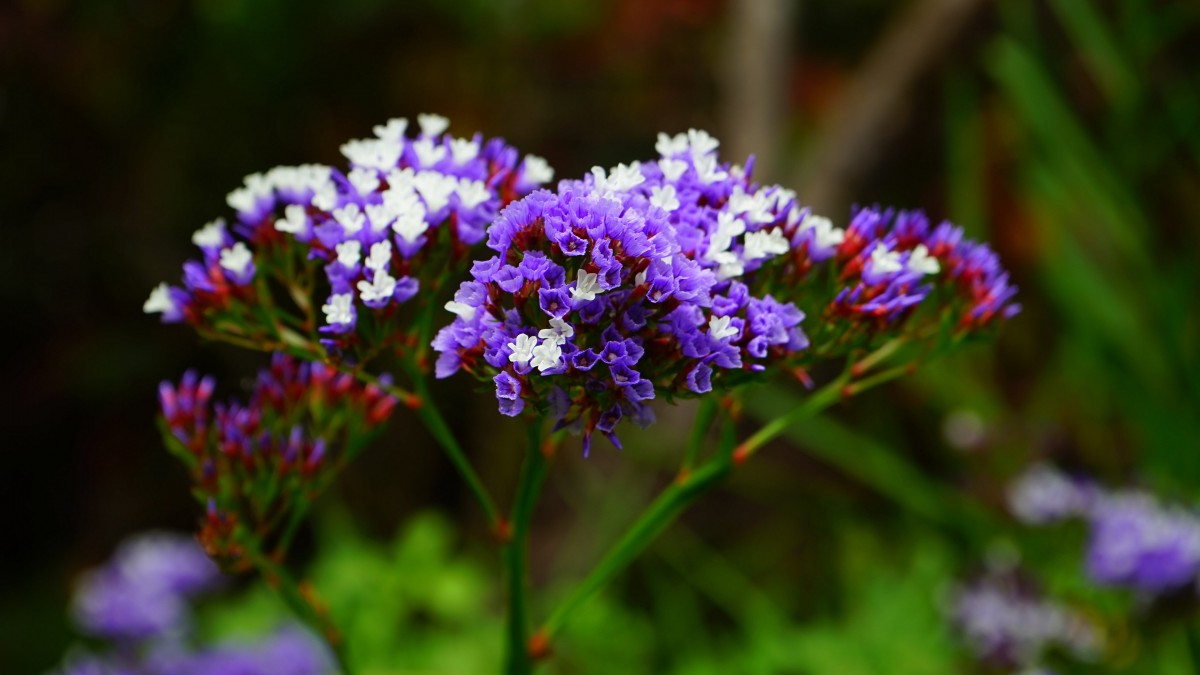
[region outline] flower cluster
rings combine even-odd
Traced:
[[[502,413],[516,416],[531,401],[561,424],[577,424],[585,429],[585,453],[593,430],[599,430],[618,445],[613,429],[624,416],[644,425],[653,419],[646,403],[660,393],[679,395],[707,393],[720,380],[763,370],[766,364],[808,345],[799,325],[804,315],[792,305],[753,295],[745,284],[722,272],[718,262],[703,263],[691,241],[685,250],[669,209],[679,204],[630,193],[646,179],[640,165],[597,171],[583,181],[564,181],[557,192],[540,191],[507,207],[489,228],[487,245],[498,255],[474,264],[471,281],[464,282],[447,308],[457,317],[439,333],[432,346],[440,353],[436,374],[442,378],[462,369],[493,380]]]
[[[77,649],[68,655],[57,673],[64,675],[315,675],[327,675],[333,671],[331,657],[315,638],[294,626],[285,626],[256,643],[230,643],[198,648],[190,644],[191,599],[220,585],[221,579],[217,569],[194,540],[161,532],[140,535],[124,543],[107,565],[86,574],[77,587],[73,600],[74,619],[83,632],[111,643],[116,648],[103,655]]]
[[[351,164],[347,173],[320,164],[277,168],[247,177],[244,186],[230,193],[227,202],[238,214],[233,227],[218,219],[195,232],[192,241],[201,249],[202,259],[184,264],[183,287],[158,285],[144,305],[145,312],[161,314],[165,322],[186,321],[198,327],[263,341],[295,343],[319,328],[327,335],[326,346],[343,348],[352,341],[360,315],[386,319],[398,305],[416,296],[422,282],[431,283],[484,236],[484,229],[501,206],[549,181],[554,174],[543,159],[530,155],[523,159],[500,139],[456,138],[445,132],[449,121],[437,115],[420,115],[416,138],[409,137],[407,120],[395,119],[375,128],[376,138],[349,141],[340,148]],[[271,287],[260,281],[264,275],[290,291],[286,300],[305,312],[305,316],[291,322],[271,315],[281,303],[270,297]],[[315,265],[324,266],[323,279],[312,279]]]
[[[389,417],[398,400],[373,384],[365,385],[320,363],[301,363],[286,355],[275,354],[269,368],[260,372],[248,403],[231,402],[210,405],[214,382],[189,371],[177,386],[164,382],[160,387],[162,424],[168,445],[191,467],[196,493],[209,507],[200,535],[209,553],[233,564],[243,555],[238,526],[245,524],[261,537],[281,527],[296,507],[314,498],[353,455],[369,441],[377,427]]]
[[[1029,524],[1043,525],[1075,517],[1085,519],[1091,529],[1086,555],[1086,569],[1092,580],[1101,585],[1128,587],[1150,596],[1171,592],[1195,583],[1200,575],[1200,515],[1193,510],[1164,505],[1152,495],[1136,491],[1107,491],[1090,481],[1065,476],[1049,466],[1038,465],[1021,476],[1009,489],[1010,508],[1019,519]]]
[[[219,571],[193,540],[164,533],[149,533],[127,541],[120,547],[106,566],[90,572],[80,580],[73,599],[72,611],[77,624],[89,634],[116,641],[135,641],[164,634],[187,625],[187,599],[212,589],[219,583]]]
[[[1053,646],[1064,648],[1080,659],[1095,658],[1102,645],[1102,638],[1096,627],[1080,615],[1059,604],[1044,598],[1013,569],[991,571],[977,579],[954,589],[949,595],[946,611],[953,625],[979,660],[1000,668],[1032,668],[1046,651]]]

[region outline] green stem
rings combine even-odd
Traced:
[[[542,447],[542,434],[543,420],[539,418],[528,426],[528,445],[519,480],[511,517],[511,530],[510,537],[502,551],[508,586],[508,605],[505,674],[510,675],[521,675],[533,672],[533,661],[529,646],[528,573],[528,541],[533,512],[548,468],[548,463]]]
[[[266,581],[269,587],[276,591],[295,616],[303,622],[328,644],[338,664],[339,670],[343,675],[352,675],[343,638],[335,625],[327,614],[317,609],[305,596],[299,584],[283,565],[260,552],[256,544],[251,543],[246,546],[252,562]]]
[[[418,403],[416,410],[418,416],[451,461],[484,511],[490,526],[494,532],[499,532],[502,521],[498,508],[449,427],[430,394],[425,376],[416,365],[402,359],[404,366],[409,373]]]
[[[627,566],[694,501],[730,474],[734,468],[750,456],[761,446],[777,436],[789,426],[828,407],[839,400],[851,374],[848,367],[843,373],[792,410],[769,423],[734,450],[735,438],[731,424],[722,429],[721,446],[712,458],[698,470],[681,472],[675,482],[668,486],[558,608],[551,615],[538,633],[547,641],[561,628],[570,614],[599,591]]]
[[[683,472],[690,471],[695,465],[702,447],[718,410],[718,401],[711,396],[701,399],[695,418],[681,468]]]

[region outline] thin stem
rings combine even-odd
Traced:
[[[542,447],[542,434],[543,420],[540,418],[529,424],[527,449],[519,480],[511,516],[511,535],[502,552],[508,587],[508,605],[505,674],[510,675],[522,675],[532,672],[533,660],[529,646],[528,573],[528,541],[533,512],[548,468],[548,463]]]
[[[683,472],[690,471],[695,465],[702,447],[718,410],[718,402],[712,397],[707,397],[700,401],[680,471]]]
[[[283,565],[270,557],[261,553],[256,544],[250,543],[247,547],[252,563],[262,575],[270,588],[276,591],[295,616],[303,622],[327,643],[338,663],[339,671],[345,675],[352,675],[343,639],[339,630],[325,611],[315,606],[296,580]]]
[[[494,532],[500,533],[502,522],[499,510],[487,489],[469,461],[430,394],[425,376],[418,367],[402,359],[405,367],[409,372],[417,401],[416,413],[451,461],[484,511],[490,526]]]
[[[801,420],[825,409],[840,399],[850,377],[850,371],[848,370],[841,375],[804,400],[805,401],[787,413],[767,423],[742,443],[734,452],[733,459],[736,464],[743,462],[755,453],[761,447],[782,433],[790,426]]]

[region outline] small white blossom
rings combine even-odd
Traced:
[[[145,302],[143,306],[143,311],[148,314],[155,313],[164,313],[173,312],[176,308],[169,291],[169,286],[165,283],[161,283],[153,289],[149,297]]]
[[[338,199],[338,193],[335,185],[331,182],[322,185],[314,189],[312,197],[310,201],[311,205],[323,211],[330,211],[336,206]]]
[[[342,227],[346,234],[352,236],[357,234],[364,227],[366,220],[365,214],[360,209],[358,205],[354,203],[350,203],[343,207],[333,211],[334,218]]]
[[[675,159],[662,159],[658,161],[658,165],[664,176],[664,179],[669,182],[675,182],[685,173],[689,165],[686,161]]]
[[[353,293],[347,293],[345,294],[335,294],[330,297],[328,302],[321,308],[326,317],[327,324],[346,324],[350,323],[354,320],[354,316],[352,308],[353,304]]]
[[[731,321],[731,317],[727,316],[715,316],[710,318],[709,325],[709,334],[713,339],[720,340],[738,335],[739,331],[737,327],[730,325]]]
[[[900,253],[889,250],[886,245],[881,242],[876,244],[872,252],[870,260],[868,262],[872,273],[876,275],[882,275],[893,274],[902,270],[903,266],[900,262]]]
[[[445,309],[468,321],[472,320],[477,312],[476,307],[468,304],[452,300],[448,302],[444,305]]]
[[[219,246],[225,241],[225,233],[226,227],[224,219],[218,219],[205,225],[194,233],[191,240],[194,245],[204,248],[211,248]]]
[[[530,183],[539,184],[544,184],[550,182],[553,178],[554,172],[546,160],[541,157],[533,155],[526,155],[524,162],[524,179]]]
[[[834,227],[830,219],[810,213],[806,215],[800,226],[800,230],[814,229],[813,240],[816,248],[824,250],[840,245],[844,240],[844,231]]]
[[[219,256],[219,266],[237,275],[241,275],[245,273],[253,258],[253,255],[244,242],[237,242],[232,247],[226,248],[221,250]]]
[[[403,143],[397,140],[371,139],[356,139],[343,144],[340,149],[343,155],[347,157],[353,165],[385,171],[396,166],[404,149]]]
[[[392,246],[391,242],[385,239],[372,245],[369,255],[365,263],[366,267],[377,272],[384,269],[392,259]]]
[[[446,146],[440,143],[436,143],[427,136],[413,142],[413,148],[417,155],[418,160],[418,164],[424,167],[429,167],[435,165],[444,159],[447,153]]]
[[[442,134],[448,127],[450,123],[449,119],[443,116],[435,114],[420,114],[418,117],[418,123],[421,129],[421,135],[426,136],[436,136]]]
[[[551,318],[549,322],[551,327],[539,331],[538,337],[544,340],[552,341],[560,345],[564,343],[575,334],[574,328],[568,323],[562,319],[558,318]]]
[[[746,193],[738,186],[730,196],[726,206],[731,213],[739,215],[745,214],[746,220],[752,223],[767,223],[772,222],[777,218],[771,211],[770,199],[766,192],[761,190],[752,194]]]
[[[607,175],[602,167],[594,166],[591,172],[595,180],[596,187],[599,192],[624,192],[644,182],[645,178],[641,171],[640,163],[635,161],[628,165],[624,164],[617,164]]]
[[[428,229],[429,225],[426,219],[426,215],[423,205],[418,208],[407,211],[399,215],[393,223],[392,227],[396,234],[409,243],[415,243]]]
[[[689,129],[687,133],[689,146],[694,159],[709,155],[715,151],[719,145],[719,141],[703,130]]]
[[[406,118],[393,118],[388,121],[386,125],[376,125],[373,130],[377,137],[384,140],[395,142],[401,142],[407,129],[408,121]]]
[[[436,213],[448,204],[450,196],[458,186],[457,178],[434,171],[422,171],[417,173],[414,180],[416,189],[425,203],[430,213]]]
[[[688,151],[689,147],[689,142],[687,134],[682,133],[671,136],[663,132],[659,132],[657,138],[655,149],[662,157],[667,158],[682,154]]]
[[[349,268],[353,267],[359,263],[361,256],[361,243],[357,240],[350,240],[339,243],[335,246],[338,262],[345,267]]]
[[[594,300],[597,295],[603,292],[598,283],[599,278],[597,273],[590,273],[580,269],[578,273],[576,286],[570,290],[573,299],[584,301],[589,301]]]
[[[560,345],[556,342],[552,340],[547,340],[534,347],[532,353],[532,357],[530,361],[530,365],[537,368],[541,372],[559,366],[561,362],[562,351]]]
[[[521,334],[516,337],[514,342],[509,343],[508,346],[512,351],[508,358],[510,362],[519,363],[525,363],[529,362],[537,345],[537,338],[526,334]]]
[[[731,238],[741,235],[747,230],[744,221],[725,211],[718,212],[717,232],[715,236]]]
[[[450,151],[454,162],[461,165],[471,161],[477,157],[479,152],[479,144],[473,140],[456,138],[451,141],[450,146]]]
[[[728,174],[719,168],[717,156],[713,155],[702,155],[704,156],[694,157],[694,164],[699,179],[702,183],[709,184],[724,180],[728,178]]]
[[[351,184],[360,195],[365,196],[372,194],[379,187],[380,183],[378,174],[375,170],[357,167],[350,171],[347,177]]]
[[[940,266],[937,258],[929,255],[927,247],[923,244],[918,244],[911,252],[907,264],[909,270],[925,275],[936,274],[940,271]]]
[[[787,253],[790,247],[787,239],[783,236],[781,228],[777,227],[768,232],[760,231],[748,233],[744,238],[743,257],[747,260],[754,260]]]
[[[274,224],[276,230],[285,233],[296,234],[304,231],[307,225],[307,217],[305,209],[302,205],[296,204],[290,204],[284,210],[284,218],[276,220]]]
[[[678,209],[680,205],[674,185],[666,185],[664,186],[653,186],[649,203],[669,213]]]
[[[462,207],[466,209],[473,209],[477,207],[481,204],[491,199],[492,195],[483,182],[481,181],[462,178],[458,182],[455,190],[459,198]]]
[[[371,302],[379,300],[385,300],[391,298],[394,293],[396,285],[396,279],[392,277],[384,269],[377,269],[373,279],[370,283],[365,280],[359,280],[357,287],[364,301]]]

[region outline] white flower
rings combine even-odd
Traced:
[[[430,213],[435,213],[447,205],[451,194],[458,186],[457,178],[434,171],[422,171],[417,173],[414,179],[415,188],[425,203]]]
[[[669,213],[678,209],[680,205],[674,185],[666,185],[664,186],[654,186],[649,200],[651,204]]]
[[[694,165],[699,179],[702,183],[709,184],[727,179],[729,175],[719,167],[716,155],[702,155],[704,156],[694,157]]]
[[[377,137],[381,139],[396,142],[401,142],[407,129],[408,121],[406,118],[393,118],[388,121],[386,125],[376,125],[373,130]]]
[[[413,148],[417,155],[418,159],[418,164],[424,167],[429,167],[435,165],[446,157],[447,151],[446,147],[440,143],[435,144],[430,138],[424,137],[413,143]]]
[[[645,178],[641,172],[640,163],[635,161],[628,165],[620,163],[607,174],[602,167],[594,166],[591,172],[595,179],[596,189],[600,192],[621,192],[626,191],[644,182]]]
[[[546,160],[541,157],[533,155],[526,155],[524,162],[524,177],[526,181],[536,184],[544,184],[550,182],[553,178],[554,172]]]
[[[580,269],[578,273],[576,286],[570,290],[573,299],[584,301],[589,301],[594,300],[597,295],[603,292],[598,283],[598,274],[594,273],[590,273]]]
[[[538,337],[544,340],[552,341],[560,345],[564,343],[575,334],[574,328],[568,323],[562,319],[558,318],[551,318],[549,322],[551,327],[539,331]]]
[[[940,270],[940,266],[936,257],[929,256],[927,247],[923,244],[918,244],[911,252],[907,264],[909,270],[925,275],[932,274],[937,274]]]
[[[391,260],[392,256],[392,246],[391,242],[385,239],[372,245],[369,255],[365,263],[366,267],[377,272],[384,269]]]
[[[659,132],[657,138],[655,149],[662,157],[667,158],[682,154],[688,150],[689,146],[688,136],[683,133],[678,134],[672,137],[663,132]]]
[[[237,275],[243,275],[252,261],[253,255],[243,242],[237,242],[232,247],[221,250],[219,256],[219,266]]]
[[[729,252],[730,260],[726,261],[722,261],[718,267],[716,274],[719,280],[724,280],[741,276],[745,270],[744,263],[733,254]]]
[[[455,314],[468,322],[473,319],[476,313],[476,307],[468,304],[451,300],[444,305],[445,309]]]
[[[476,158],[479,152],[479,144],[473,140],[456,138],[451,141],[450,145],[450,149],[453,160],[456,164],[465,164]]]
[[[397,281],[384,270],[378,268],[375,272],[373,281],[369,283],[365,280],[360,280],[357,285],[364,301],[371,302],[378,300],[386,300],[392,297],[394,293]]]
[[[351,184],[359,194],[365,196],[374,193],[380,184],[378,173],[374,170],[360,167],[356,167],[350,171],[347,177]]]
[[[786,253],[789,249],[788,240],[783,236],[781,228],[777,227],[768,232],[759,231],[748,233],[744,238],[743,257],[747,260],[754,260]]]
[[[485,184],[481,181],[463,178],[458,181],[455,190],[459,198],[462,207],[466,209],[472,209],[489,200],[492,196]]]
[[[344,294],[335,294],[330,297],[328,303],[322,306],[322,311],[326,316],[326,320],[328,324],[347,324],[353,321],[354,317],[352,309],[354,296],[351,292]]]
[[[340,243],[335,246],[338,262],[345,267],[350,268],[358,264],[361,257],[361,243],[357,240],[349,240]]]
[[[658,165],[664,176],[664,179],[669,182],[675,182],[685,173],[689,165],[686,161],[675,159],[662,159],[658,161]]]
[[[773,222],[776,218],[771,211],[770,199],[765,191],[759,191],[753,194],[747,194],[738,186],[730,196],[726,206],[732,214],[746,214],[746,220],[752,223],[766,223]]]
[[[558,343],[552,340],[546,340],[533,348],[530,363],[531,367],[535,367],[541,372],[560,366],[562,351]]]
[[[883,275],[892,274],[901,271],[903,267],[900,262],[900,253],[889,251],[886,244],[880,242],[875,245],[868,263],[873,274],[878,275]]]
[[[145,302],[143,306],[143,311],[148,314],[155,313],[164,313],[173,312],[176,308],[169,291],[169,286],[165,283],[161,283],[153,289],[149,297]]]
[[[508,357],[510,362],[519,363],[525,363],[529,362],[537,345],[537,338],[526,334],[521,334],[516,337],[514,342],[507,343],[512,352]]]
[[[731,321],[731,317],[727,316],[712,316],[709,322],[709,334],[713,339],[720,340],[738,335],[739,331],[736,327],[730,325]]]
[[[307,224],[307,217],[305,209],[302,205],[296,204],[290,204],[284,210],[284,218],[276,220],[274,224],[276,230],[282,232],[293,234],[303,232]]]
[[[338,193],[335,185],[331,182],[322,185],[314,189],[312,197],[310,201],[311,205],[323,211],[330,211],[336,206],[338,199]]]
[[[834,228],[829,218],[809,213],[800,224],[800,230],[814,229],[813,240],[816,248],[824,250],[840,245],[844,240],[844,231],[838,228]]]
[[[348,158],[353,165],[385,171],[396,166],[403,151],[404,147],[402,142],[398,140],[372,139],[359,139],[350,141],[339,147],[342,154]]]
[[[191,240],[194,245],[204,248],[210,248],[220,246],[225,240],[225,231],[226,227],[224,219],[218,219],[205,225],[194,233]]]
[[[429,227],[422,209],[422,212],[414,211],[410,211],[399,216],[392,225],[393,230],[403,239],[409,243],[413,243],[426,232]]]
[[[693,158],[694,159],[711,154],[716,150],[719,145],[719,141],[703,130],[689,129],[687,133],[688,141]]]
[[[448,127],[450,123],[449,118],[435,114],[421,114],[417,116],[422,136],[436,136],[442,134]]]
[[[334,218],[342,227],[345,233],[352,236],[358,233],[364,227],[366,218],[357,204],[351,203],[343,207],[333,211]]]

